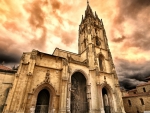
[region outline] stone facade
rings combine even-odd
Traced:
[[[1,113],[5,105],[6,100],[8,95],[9,90],[13,87],[12,86],[15,76],[16,71],[13,70],[6,67],[7,66],[1,65],[0,66],[0,113]]]
[[[108,44],[106,35],[102,20],[99,19],[96,13],[94,15],[90,6],[87,3],[87,8],[85,12],[85,17],[83,18],[79,27],[79,32],[78,47],[79,52],[78,54],[70,52],[57,48],[54,51],[52,55],[41,52],[37,50],[33,50],[32,52],[23,53],[19,68],[16,74],[12,89],[10,91],[7,99],[5,108],[3,109],[3,113],[43,113],[81,113],[125,113],[119,85],[117,76]]]
[[[150,113],[150,78],[149,81],[146,83],[138,85],[136,88],[128,91],[122,91],[123,96],[123,100],[124,106],[126,113],[144,113],[144,111],[149,111]]]

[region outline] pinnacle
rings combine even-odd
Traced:
[[[89,0],[87,0],[87,5],[89,5]]]
[[[89,4],[89,1],[87,0],[87,7],[85,12],[85,16],[92,15],[90,16],[94,16],[91,8]]]

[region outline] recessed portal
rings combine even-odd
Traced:
[[[79,72],[76,72],[76,73],[72,75],[71,80],[71,113],[87,113],[88,111],[88,105],[86,91],[86,80],[83,74]]]
[[[104,87],[102,90],[103,100],[105,113],[112,113],[110,111],[110,107],[108,95],[107,91]]]
[[[36,106],[35,113],[48,113],[48,109],[49,105],[50,95],[48,91],[49,90],[44,89],[40,91],[38,95],[37,100]]]

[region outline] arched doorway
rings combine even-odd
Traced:
[[[88,105],[86,91],[86,79],[82,73],[78,72],[77,72],[73,74],[71,78],[71,113],[87,113],[88,111]]]
[[[48,113],[48,111],[50,96],[49,91],[46,89],[44,89],[40,91],[37,98],[36,106],[35,113]]]
[[[110,110],[110,103],[107,90],[104,88],[103,87],[102,92],[103,100],[105,113],[111,113]]]

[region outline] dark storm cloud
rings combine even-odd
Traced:
[[[127,0],[129,1],[122,0],[118,0],[117,7],[118,7],[120,12],[119,11],[118,19],[116,19],[121,21],[118,21],[119,23],[123,21],[126,17],[135,19],[142,10],[143,10],[150,7],[150,1],[148,0]],[[119,17],[120,15],[120,19]],[[125,18],[123,18],[124,16]],[[134,16],[135,18],[133,18]]]
[[[21,52],[18,47],[17,49],[15,45],[16,44],[13,40],[5,38],[1,38],[0,43],[1,47],[0,45],[0,64],[3,62],[5,62],[5,66],[6,65],[10,63],[14,64],[14,65],[19,63],[19,61],[21,56]]]
[[[3,61],[5,64],[11,63],[10,62],[15,64],[19,63],[20,57],[20,56],[14,53],[6,53],[2,52],[4,53],[0,53],[0,65]]]
[[[116,39],[120,39],[119,38],[115,36],[114,32],[115,30],[119,32],[122,35],[129,38],[127,39],[129,40],[125,40],[131,43],[129,47],[131,46],[134,47],[138,47],[144,50],[146,50],[150,48],[150,31],[149,33],[150,27],[150,12],[149,14],[150,8],[150,0],[127,0],[129,1],[122,0],[118,0],[117,6],[118,8],[118,14],[114,17],[113,24],[113,29],[111,33],[113,38],[112,41],[116,42],[120,42],[121,41],[116,41]],[[129,25],[125,30],[124,26],[127,22]],[[132,32],[129,34],[127,34],[128,31]]]
[[[120,86],[126,89],[127,90],[129,90],[135,88],[137,86],[129,79],[124,79],[123,81],[119,81]]]
[[[138,47],[145,50],[150,50],[150,36],[149,32],[150,28],[146,28],[148,29],[144,31],[138,31],[133,33],[135,34],[131,35],[135,38],[131,38],[131,44],[136,47]]]
[[[137,85],[145,81],[145,78],[150,76],[150,61],[146,61],[141,63],[136,62],[132,62],[122,59],[117,58],[115,59],[117,62],[116,66],[117,68],[117,73],[119,77],[120,83],[121,86],[127,89],[129,89],[133,88]]]

